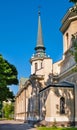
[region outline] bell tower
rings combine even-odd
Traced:
[[[35,74],[37,70],[40,70],[43,66],[43,60],[46,56],[45,50],[46,48],[45,49],[43,41],[42,28],[40,14],[40,10],[38,13],[38,25],[37,38],[36,47],[34,48],[35,50],[35,54],[33,54],[33,55],[30,61],[31,61],[32,66],[31,67],[31,74]]]
[[[42,32],[41,18],[40,14],[41,16],[40,10],[38,13],[38,23],[37,38],[36,47],[34,48],[35,52],[35,55],[34,53],[30,60],[31,64],[31,76],[32,74],[41,75],[45,77],[45,80],[50,72],[51,74],[52,72],[52,62],[51,58],[47,56],[45,51],[46,49],[44,45],[43,37]]]

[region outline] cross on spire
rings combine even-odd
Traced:
[[[41,7],[39,4],[38,9],[38,15],[40,15],[40,11]]]

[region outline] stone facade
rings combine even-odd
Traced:
[[[73,125],[77,124],[77,100],[76,102],[77,96],[77,72],[73,71],[76,67],[76,63],[73,56],[72,56],[70,52],[71,48],[73,48],[73,41],[72,36],[74,36],[74,38],[77,38],[77,14],[74,9],[74,7],[76,7],[75,10],[77,7],[76,5],[68,10],[62,21],[62,25],[60,29],[63,34],[63,59],[53,64],[53,60],[45,54],[45,49],[42,38],[42,30],[40,17],[40,13],[39,12],[38,27],[38,36],[37,43],[35,49],[35,54],[31,57],[30,61],[31,65],[31,73],[30,77],[27,80],[25,79],[22,84],[22,80],[21,79],[20,88],[16,96],[15,107],[15,119],[18,120],[22,120],[25,122],[30,122],[45,121],[46,126],[48,122],[49,124],[53,125],[55,123],[54,122],[58,125],[65,125],[70,126],[68,125]]]

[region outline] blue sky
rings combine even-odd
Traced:
[[[20,79],[22,77],[29,77],[30,75],[30,63],[29,61],[33,53],[35,52],[34,49],[36,45],[37,35],[38,17],[38,8],[39,4],[41,8],[40,10],[41,12],[42,30],[43,34],[44,44],[46,48],[46,52],[53,60],[54,63],[62,58],[63,51],[62,36],[62,35],[59,29],[60,29],[61,25],[61,21],[64,15],[67,11],[73,4],[68,2],[70,1],[68,0],[58,0],[54,1],[50,0],[0,0],[0,54],[2,54],[5,59],[12,64],[15,65],[18,71],[18,79]],[[15,85],[11,86],[11,88],[14,92],[16,94],[18,90],[18,86],[14,86]]]

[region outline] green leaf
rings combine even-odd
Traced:
[[[0,55],[0,100],[2,101],[7,99],[8,98],[13,98],[14,97],[12,92],[10,92],[10,90],[6,87],[9,85],[15,84],[16,86],[18,83],[18,77],[17,79],[18,73],[16,67],[8,62],[8,61],[3,58],[1,54]]]

